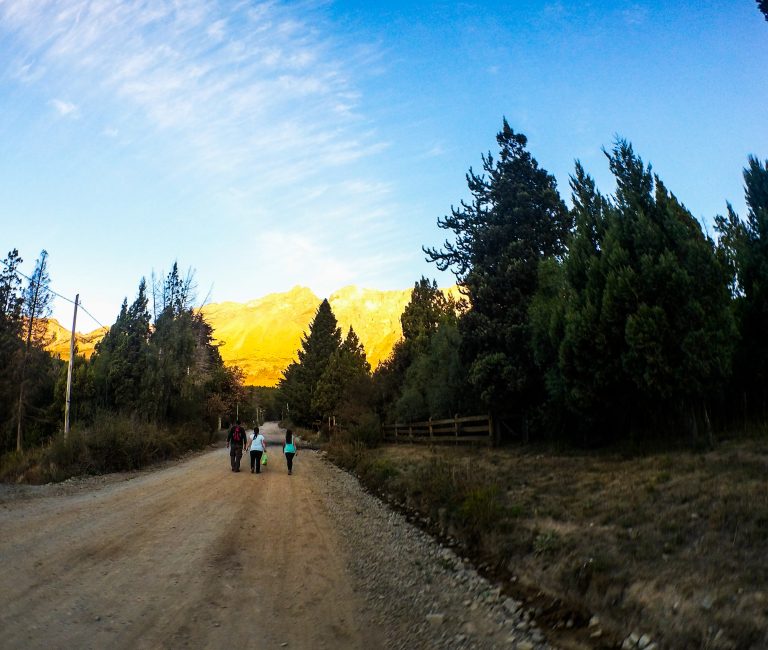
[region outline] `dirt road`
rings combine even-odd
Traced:
[[[327,468],[313,453],[300,453],[293,476],[288,476],[279,446],[275,446],[267,471],[259,476],[249,473],[246,461],[242,473],[230,473],[228,452],[223,448],[162,469],[70,495],[5,500],[0,506],[0,645],[4,648],[247,648],[382,648],[381,628],[367,617],[364,600],[357,595],[324,501],[317,497]],[[280,435],[274,424],[267,424],[268,439],[276,445]]]

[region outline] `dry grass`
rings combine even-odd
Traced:
[[[341,462],[356,471],[371,488],[385,491],[397,502],[420,511],[441,533],[459,538],[468,550],[499,575],[506,575],[518,585],[528,585],[586,607],[615,631],[617,639],[633,630],[645,631],[669,648],[768,648],[768,443],[753,440],[728,443],[709,453],[671,453],[634,458],[606,455],[559,454],[527,450],[458,449],[390,446],[368,451],[358,447]]]
[[[22,453],[9,453],[0,458],[0,482],[11,482],[37,484],[62,481],[74,476],[134,470],[165,460],[176,457],[189,450],[202,448],[212,441],[212,436],[200,425],[190,425],[186,427],[164,428],[119,416],[100,416],[89,427],[75,428],[66,440],[60,434],[43,446],[31,448]]]

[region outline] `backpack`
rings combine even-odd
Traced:
[[[232,440],[233,442],[238,444],[242,443],[243,436],[242,435],[243,429],[238,425],[236,425],[233,431]]]

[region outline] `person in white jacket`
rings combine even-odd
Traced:
[[[262,456],[266,451],[266,441],[264,436],[259,432],[259,427],[254,427],[254,431],[250,446],[250,463],[251,473],[260,473],[261,461]]]

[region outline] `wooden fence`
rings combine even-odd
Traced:
[[[450,419],[432,420],[402,424],[385,425],[384,430],[384,438],[386,442],[423,443],[433,444],[442,443],[471,443],[476,442],[493,445],[493,424],[490,415],[482,415],[480,416],[456,417]]]

